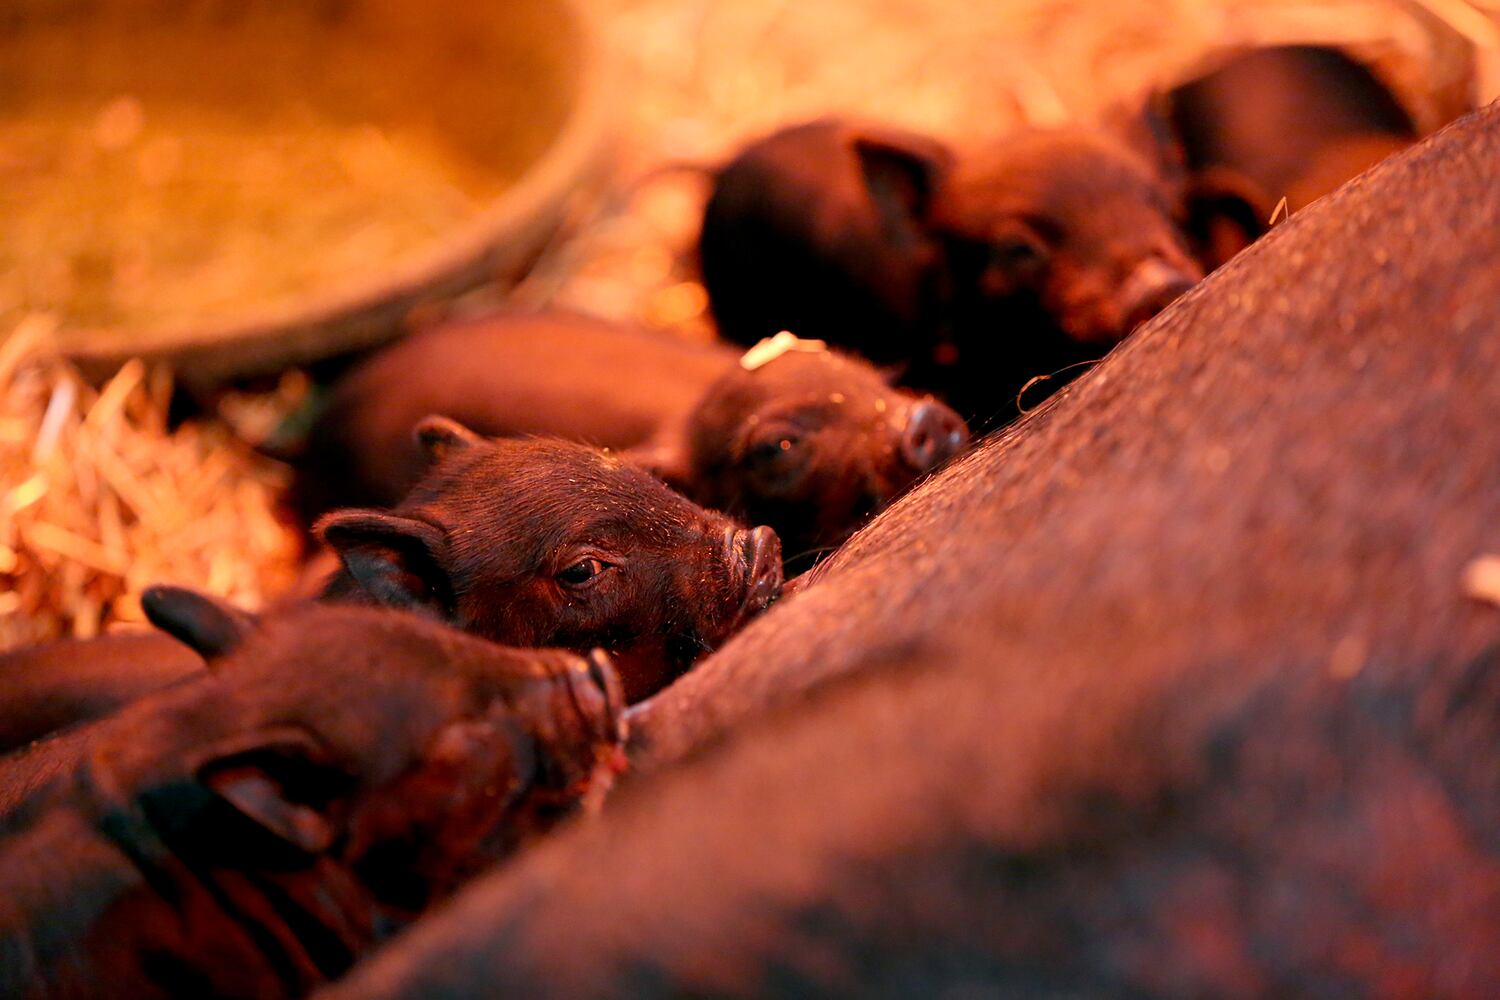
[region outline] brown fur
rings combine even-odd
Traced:
[[[1312,46],[1272,46],[1240,52],[1218,68],[1167,93],[1163,104],[1187,168],[1197,176],[1231,177],[1253,207],[1259,226],[1243,234],[1251,239],[1260,235],[1283,197],[1288,211],[1296,212],[1387,157],[1415,142],[1420,136],[1409,115],[1371,71],[1336,49]],[[1205,247],[1207,267],[1219,266],[1244,244],[1231,241],[1222,247]]]
[[[338,383],[299,472],[300,491],[316,513],[332,502],[394,505],[426,468],[410,429],[426,414],[442,413],[487,436],[521,436],[538,433],[613,449],[625,460],[657,474],[698,503],[777,531],[789,553],[823,551],[837,545],[885,503],[957,451],[967,438],[961,419],[941,404],[891,387],[874,368],[857,358],[823,356],[816,365],[800,351],[749,371],[739,365],[740,352],[720,345],[702,345],[564,312],[505,314],[426,330],[375,355]],[[796,467],[756,460],[754,443],[772,424],[794,432]],[[902,445],[925,433],[933,446],[917,450]]]
[[[788,128],[749,145],[720,172],[706,211],[700,244],[705,280],[717,321],[727,337],[745,344],[782,328],[852,349],[885,364],[900,364],[906,383],[939,393],[976,427],[1015,416],[1015,396],[1027,381],[1097,358],[1201,276],[1182,239],[1180,193],[1120,139],[1087,129],[1024,130],[956,156],[929,140],[867,124],[829,119]],[[1035,403],[1077,371],[1048,380],[1028,401]]]
[[[723,640],[778,595],[782,579],[779,544],[769,529],[742,530],[729,519],[696,506],[644,472],[594,448],[548,439],[478,439],[455,427],[452,440],[428,438],[435,464],[403,503],[390,512],[345,510],[324,517],[318,534],[339,553],[345,568],[328,586],[327,598],[384,604],[422,611],[482,637],[516,646],[554,646],[582,651],[601,645],[617,657],[631,701],[653,692]],[[571,569],[592,560],[599,570],[585,581],[568,582]]]
[[[828,118],[789,127],[750,143],[718,172],[705,212],[699,246],[702,274],[718,326],[726,338],[747,346],[783,330],[847,345],[882,364],[905,362],[930,350],[944,296],[940,242],[927,224],[934,194],[953,158],[946,148],[929,137],[872,123]]]
[[[68,639],[11,651],[0,656],[0,753],[4,753],[75,722],[107,714],[142,695],[201,671],[202,659],[186,646],[154,633],[107,635],[91,640]]]
[[[968,442],[968,430],[957,414],[939,402],[894,390],[865,362],[836,352],[792,350],[751,371],[734,364],[705,394],[686,425],[686,473],[679,477],[683,489],[705,506],[775,528],[787,553],[790,573],[806,568],[810,557],[830,551],[922,477],[957,454]]]
[[[1178,228],[1182,207],[1153,165],[1116,138],[1103,132],[1072,128],[1021,130],[962,158],[937,197],[933,225],[944,237],[953,290],[952,350],[930,376],[917,372],[911,378],[941,386],[964,414],[989,405],[978,417],[1013,416],[1016,396],[1031,378],[1049,375],[1021,403],[1031,407],[1083,370],[1081,363],[1096,360],[1202,276]]]
[[[621,738],[619,693],[608,667],[559,652],[508,650],[390,610],[308,607],[267,619],[196,680],[142,700],[94,729],[78,761],[36,807],[33,822],[0,841],[0,987],[5,996],[293,997],[340,973],[370,946],[476,870],[566,815],[610,763]]]

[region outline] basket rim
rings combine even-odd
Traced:
[[[571,27],[578,41],[576,98],[547,146],[514,184],[435,245],[408,255],[371,277],[346,277],[330,288],[315,289],[280,306],[250,307],[234,319],[153,326],[69,326],[56,338],[59,351],[92,378],[106,377],[131,358],[173,362],[181,376],[198,381],[261,373],[376,344],[400,334],[400,319],[417,305],[451,298],[480,285],[495,272],[534,253],[559,222],[569,196],[594,173],[606,141],[614,73],[597,28],[577,0],[546,0]]]

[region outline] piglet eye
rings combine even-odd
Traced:
[[[752,463],[767,465],[777,463],[800,445],[800,439],[793,435],[787,434],[763,441],[750,449],[748,456]]]
[[[591,557],[582,559],[566,568],[556,575],[557,580],[568,586],[580,586],[591,581],[606,568],[607,564],[596,558]]]
[[[990,245],[990,259],[992,264],[1010,271],[1023,271],[1038,267],[1045,261],[1045,250],[1034,241],[1024,236],[1000,238]]]

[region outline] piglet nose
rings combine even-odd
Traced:
[[[962,418],[947,406],[935,400],[925,399],[913,406],[902,434],[900,445],[902,457],[911,468],[919,473],[929,471],[957,453],[968,440],[968,430]]]
[[[1158,314],[1196,283],[1197,276],[1158,257],[1152,257],[1137,265],[1120,290],[1121,313],[1124,318],[1123,332],[1128,332]]]
[[[751,529],[734,530],[730,542],[735,557],[732,561],[744,570],[743,608],[752,612],[764,609],[780,594],[783,581],[782,553],[779,538],[771,528],[762,526]]]

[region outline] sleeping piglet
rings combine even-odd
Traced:
[[[622,701],[607,656],[503,648],[418,617],[383,609],[304,606],[267,618],[209,658],[210,670],[178,687],[149,696],[94,729],[79,760],[56,782],[27,825],[0,841],[0,994],[9,997],[296,997],[339,975],[374,945],[477,870],[547,828],[603,787],[620,760]],[[180,591],[168,598],[185,636],[233,623],[208,599]]]
[[[445,417],[421,421],[417,432],[432,465],[407,498],[392,510],[342,509],[322,517],[314,530],[340,558],[343,568],[328,582],[323,599],[379,604],[422,612],[485,638],[515,646],[553,646],[582,651],[602,646],[616,657],[628,699],[635,701],[657,689],[727,638],[779,595],[782,582],[781,550],[776,534],[768,528],[743,529],[723,515],[700,508],[642,470],[594,448],[554,439],[484,439]]]
[[[310,513],[341,503],[393,505],[418,477],[424,463],[409,428],[428,413],[442,413],[488,436],[545,434],[624,451],[622,458],[656,473],[697,502],[775,530],[792,556],[833,547],[916,480],[956,453],[968,439],[962,420],[942,403],[890,387],[872,365],[786,336],[745,356],[724,346],[696,344],[575,314],[503,314],[436,327],[414,335],[372,357],[337,385],[299,472],[299,490]]]

